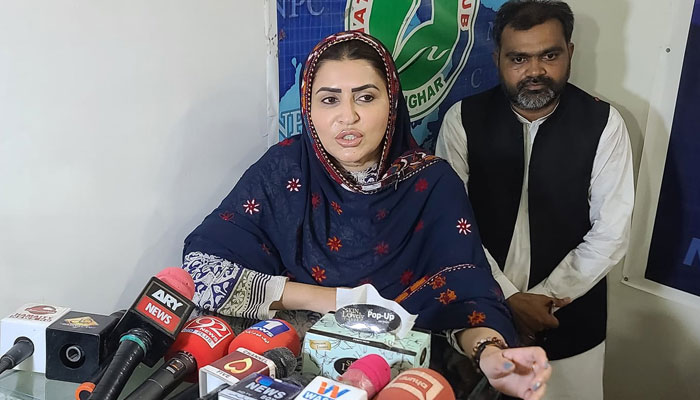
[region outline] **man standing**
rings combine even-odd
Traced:
[[[565,2],[540,0],[512,0],[500,7],[492,29],[496,47],[494,57],[500,76],[500,86],[461,100],[446,113],[436,146],[436,154],[448,160],[465,182],[494,275],[507,298],[523,341],[544,346],[554,368],[545,397],[551,399],[603,399],[602,382],[607,310],[605,274],[624,257],[627,248],[634,193],[631,150],[625,123],[615,108],[568,83],[574,46],[571,42],[574,20],[570,7]]]

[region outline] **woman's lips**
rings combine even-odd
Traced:
[[[364,136],[359,132],[354,130],[343,130],[339,134],[335,136],[335,139],[338,144],[343,147],[355,147],[359,146]]]

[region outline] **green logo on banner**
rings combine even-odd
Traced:
[[[448,94],[466,64],[474,42],[473,28],[480,0],[347,0],[345,29],[359,30],[377,37],[393,53],[412,120],[416,121],[426,116],[438,107]],[[430,18],[419,18],[419,14]]]

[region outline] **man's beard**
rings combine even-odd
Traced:
[[[501,74],[501,86],[512,104],[516,107],[525,110],[532,111],[541,109],[553,103],[558,99],[565,87],[569,76],[569,70],[564,78],[560,83],[546,76],[529,77],[522,80],[514,87],[506,84]],[[532,90],[527,89],[526,86],[536,84],[545,86],[542,89]]]

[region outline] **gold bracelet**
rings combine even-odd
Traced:
[[[481,355],[487,346],[492,345],[497,347],[503,350],[508,348],[507,344],[501,339],[495,336],[493,337],[483,338],[476,342],[472,350],[472,359],[477,373],[481,373],[480,366],[479,366]]]

